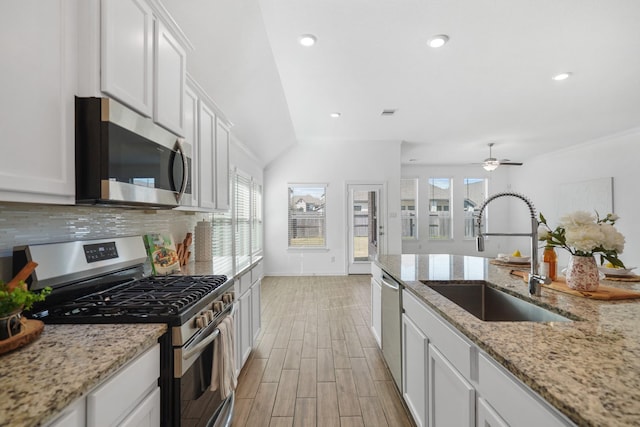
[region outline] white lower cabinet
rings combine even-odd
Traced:
[[[149,414],[155,411],[155,419],[159,420],[160,410],[159,399],[154,406],[149,406],[154,403],[145,401],[150,394],[160,391],[157,383],[160,371],[159,343],[155,347],[136,359],[88,394],[87,399],[87,427],[96,427],[117,425],[131,415],[140,410],[142,404],[142,412]]]
[[[382,316],[381,315],[381,298],[382,288],[381,283],[373,278],[371,280],[371,298],[372,302],[371,311],[371,329],[375,339],[379,347],[381,347]]]
[[[262,265],[259,261],[249,270],[244,272],[235,279],[235,291],[237,296],[237,307],[235,320],[236,344],[236,372],[239,373],[250,354],[261,327],[261,317],[260,313],[261,295]]]
[[[252,329],[251,314],[252,310],[251,303],[251,292],[249,289],[246,293],[239,298],[240,316],[240,335],[239,339],[240,345],[240,367],[242,367],[248,358],[252,348]]]
[[[63,410],[62,414],[57,417],[52,423],[48,424],[48,427],[85,427],[86,411],[86,399],[83,397]]]
[[[154,427],[160,425],[160,388],[156,388],[117,426],[119,427]]]
[[[512,426],[533,427],[542,426],[549,427],[574,426],[572,422],[465,337],[438,314],[409,291],[403,290],[402,340],[403,362],[403,387],[402,394],[417,426],[442,427],[501,427]]]
[[[60,416],[46,427],[104,427],[108,426],[131,427],[160,427],[160,389],[157,384],[160,373],[160,351],[159,344],[156,345],[128,364],[84,396],[63,410]]]
[[[495,411],[489,404],[486,400],[482,398],[478,398],[477,403],[477,427],[510,427]]]
[[[503,424],[498,423],[494,425],[509,425],[527,427],[543,426],[548,427],[570,426],[574,425],[569,419],[547,403],[543,399],[505,370],[486,354],[480,353],[478,359],[478,390],[486,405],[493,409],[495,415]]]
[[[429,413],[429,425],[433,427],[446,426],[473,427],[475,424],[475,389],[449,362],[437,348],[430,344],[428,351],[429,368],[427,373],[429,403],[428,407]]]
[[[382,288],[382,269],[372,261],[371,266],[372,279],[371,280],[371,330],[378,345],[381,349],[382,327],[381,300]]]
[[[427,427],[427,388],[428,384],[427,379],[428,367],[427,362],[428,340],[424,334],[406,314],[402,315],[403,371],[403,397],[418,427]]]
[[[254,344],[257,339],[260,332],[261,326],[261,308],[260,304],[261,300],[261,279],[258,279],[252,286],[251,290],[252,322],[252,336]]]

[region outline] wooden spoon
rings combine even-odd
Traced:
[[[12,292],[14,289],[20,285],[20,281],[25,281],[33,272],[38,265],[36,262],[30,261],[24,266],[12,280],[7,283],[6,288],[8,292]],[[24,282],[21,287],[25,290],[27,290],[27,286]]]

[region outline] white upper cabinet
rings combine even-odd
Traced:
[[[192,206],[199,206],[199,156],[198,119],[198,97],[195,91],[188,85],[185,87],[184,102],[184,137],[187,143],[191,144],[193,148],[191,160],[191,178]]]
[[[124,0],[114,1],[102,0],[101,5],[101,58],[100,62],[101,84],[101,91],[146,116],[152,117],[155,122],[180,136],[184,135],[184,99],[186,75],[186,52],[176,38],[155,14],[146,0]]]
[[[230,210],[229,185],[229,157],[230,131],[228,126],[218,118],[216,124],[216,138],[215,163],[216,209],[221,210]]]
[[[77,83],[77,48],[78,43],[77,10],[77,1],[67,0],[48,1],[32,0],[0,1],[0,38],[3,44],[0,71],[0,85],[2,96],[0,104],[0,132],[2,151],[0,158],[0,201],[67,204],[75,202],[74,155],[74,99]]]
[[[198,155],[200,164],[199,167],[199,198],[200,206],[204,208],[211,209],[215,209],[215,192],[214,179],[215,175],[214,166],[215,139],[216,129],[216,118],[214,112],[209,108],[203,102],[199,102],[199,133],[199,151]]]
[[[186,53],[176,39],[160,21],[156,21],[155,54],[154,68],[155,74],[155,85],[154,120],[159,124],[180,135],[184,135],[184,101],[186,70]]]
[[[102,26],[101,43],[101,84],[103,92],[117,99],[146,116],[151,117],[153,112],[152,80],[154,35],[152,10],[144,0],[128,0],[124,1],[101,1],[101,22]]]
[[[194,151],[192,162],[193,179],[192,190],[194,197],[193,207],[203,211],[226,210],[230,209],[229,176],[229,159],[230,137],[229,125],[221,118],[222,114],[213,102],[199,85],[189,77],[184,94],[184,135],[187,142],[193,143]]]

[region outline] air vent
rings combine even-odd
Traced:
[[[396,109],[384,109],[381,114],[381,116],[392,116],[396,113]]]

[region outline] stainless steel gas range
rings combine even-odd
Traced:
[[[229,426],[233,413],[234,395],[222,396],[219,390],[212,391],[210,385],[215,343],[219,333],[218,324],[228,315],[233,315],[235,300],[233,292],[233,280],[222,275],[196,276],[171,275],[167,276],[148,276],[147,253],[141,236],[24,246],[14,249],[14,270],[18,271],[29,261],[37,262],[38,266],[28,281],[30,289],[35,290],[50,286],[53,290],[45,302],[35,306],[27,316],[49,323],[81,324],[88,323],[167,323],[170,332],[161,338],[161,418],[163,427],[194,426]]]

